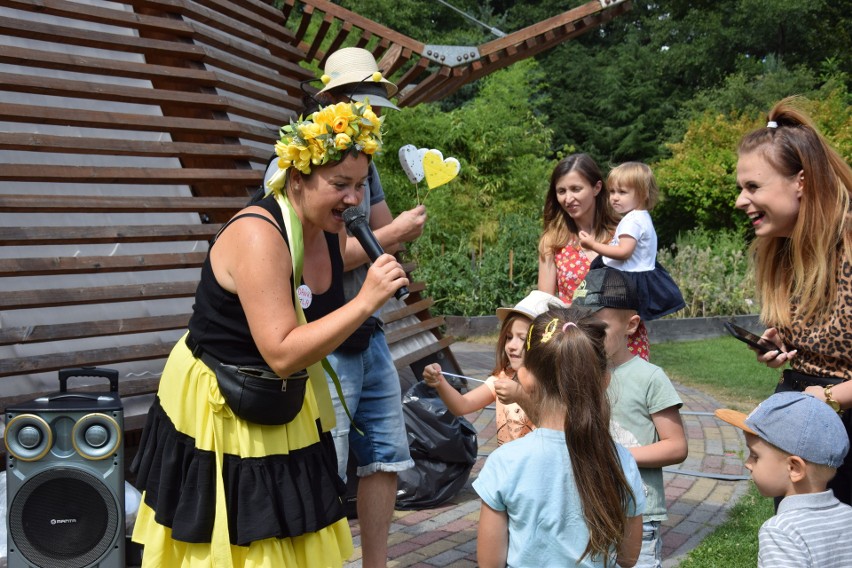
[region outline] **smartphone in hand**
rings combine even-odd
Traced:
[[[754,334],[742,327],[730,322],[724,322],[724,327],[732,336],[756,349],[761,353],[765,353],[777,349],[770,344],[760,344],[761,337]]]

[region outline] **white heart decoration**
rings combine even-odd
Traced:
[[[416,184],[423,180],[425,175],[423,164],[423,157],[428,149],[418,149],[413,145],[409,144],[402,146],[399,150],[399,157],[402,168],[411,182]]]

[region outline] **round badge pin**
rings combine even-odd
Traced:
[[[309,287],[303,284],[297,288],[297,296],[299,300],[300,304],[303,309],[307,309],[311,305],[312,301],[312,293]]]

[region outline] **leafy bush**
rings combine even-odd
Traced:
[[[397,212],[413,207],[421,199],[427,207],[429,218],[428,225],[441,227],[436,234],[444,244],[464,242],[472,249],[478,249],[480,240],[489,245],[496,241],[500,228],[496,221],[503,213],[521,213],[531,216],[539,216],[553,163],[548,157],[552,135],[551,129],[528,106],[527,101],[536,97],[542,74],[534,60],[526,60],[481,79],[479,92],[475,99],[461,107],[445,112],[437,104],[424,104],[387,114],[387,133],[383,155],[376,159],[391,210]],[[456,157],[462,165],[459,176],[448,184],[429,191],[423,182],[413,187],[398,163],[398,149],[407,143],[422,148],[437,148],[446,157]]]
[[[483,243],[481,250],[469,247],[466,238],[448,242],[436,237],[434,233],[440,229],[428,224],[425,233],[411,248],[419,264],[415,277],[428,283],[428,293],[436,302],[433,312],[449,315],[473,316],[494,314],[496,307],[514,305],[536,286],[538,265],[537,244],[540,231],[540,222],[536,216],[508,213],[497,219],[501,229],[496,242],[488,244]]]
[[[654,211],[657,232],[661,243],[671,243],[678,234],[696,227],[712,230],[737,229],[743,235],[747,233],[746,217],[734,207],[738,192],[736,185],[736,149],[740,139],[745,133],[765,125],[767,108],[759,112],[753,104],[747,112],[735,112],[723,113],[709,109],[691,120],[682,141],[668,145],[673,155],[656,163],[653,167],[664,198]],[[830,79],[809,101],[803,101],[805,107],[825,137],[848,162],[852,158],[852,107],[849,103],[849,95],[842,83]],[[735,93],[745,88],[740,81],[732,79],[728,88]]]
[[[697,229],[680,235],[675,245],[658,251],[658,260],[670,273],[680,288],[686,303],[686,308],[671,317],[701,317],[758,313],[759,309],[754,300],[753,293],[754,289],[748,269],[747,244],[738,232],[730,230],[711,231],[702,229]]]

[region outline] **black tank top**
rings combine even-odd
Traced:
[[[202,267],[200,281],[196,292],[192,315],[188,327],[193,340],[204,350],[224,362],[241,365],[260,365],[265,364],[250,334],[246,317],[238,296],[222,288],[213,275],[209,252]],[[345,302],[343,290],[343,260],[341,255],[338,234],[325,232],[325,237],[331,261],[332,271],[331,286],[321,294],[313,293],[311,305],[304,310],[307,322],[314,321],[341,307]],[[283,214],[272,195],[252,204],[261,207],[271,214],[280,228],[284,227]],[[235,217],[219,231],[219,235],[233,222],[240,217]],[[281,231],[282,236],[289,247],[285,231]],[[215,237],[210,246],[215,245]]]

